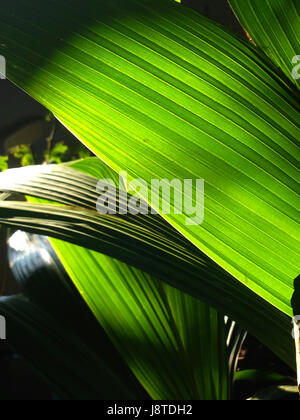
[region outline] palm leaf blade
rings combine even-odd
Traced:
[[[74,204],[75,199],[78,205],[82,199],[80,207],[44,205],[5,201],[0,203],[0,222],[12,226],[16,226],[22,229],[41,233],[101,252],[139,268],[176,287],[203,300],[239,321],[244,328],[252,332],[290,364],[294,366],[293,343],[290,333],[290,320],[264,300],[259,298],[248,289],[221,269],[173,229],[159,215],[141,216],[101,216],[92,209],[96,206],[97,193],[94,189],[98,180],[62,166],[30,168],[30,176],[26,175],[27,168],[5,173],[0,176],[0,188],[62,202],[66,205]],[[86,206],[88,195],[90,200]]]
[[[200,226],[186,226],[186,215],[164,215],[171,224],[212,259],[253,291],[287,314],[292,315],[290,304],[293,291],[293,279],[298,275],[299,257],[298,192],[297,171],[299,167],[299,103],[287,80],[276,75],[276,71],[255,48],[246,45],[227,32],[193,12],[173,2],[121,0],[113,3],[87,1],[83,14],[79,3],[50,1],[42,10],[36,0],[6,6],[1,16],[0,38],[8,61],[8,76],[46,106],[91,149],[115,170],[128,169],[129,178],[144,178],[150,185],[152,178],[206,179],[205,222]],[[63,16],[67,13],[69,18],[67,24]]]

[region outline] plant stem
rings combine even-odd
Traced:
[[[45,163],[48,164],[49,164],[50,158],[50,154],[51,150],[52,142],[54,135],[56,127],[55,121],[54,119],[51,131],[49,135],[46,139],[47,145],[47,149],[45,159]]]

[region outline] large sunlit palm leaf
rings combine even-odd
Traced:
[[[290,320],[264,300],[260,298],[220,268],[171,227],[159,215],[141,216],[100,216],[95,210],[97,195],[96,188],[97,178],[92,178],[63,165],[46,167],[42,166],[8,171],[0,175],[0,190],[9,190],[46,199],[51,199],[73,207],[61,207],[15,202],[0,202],[0,222],[12,226],[33,232],[37,232],[77,244],[119,259],[154,275],[158,278],[182,290],[202,299],[230,316],[258,337],[282,358],[292,365],[294,364],[293,341],[290,332]],[[93,174],[100,175],[102,164],[95,159],[75,164],[76,168],[90,171],[93,167]]]
[[[300,5],[299,0],[228,0],[241,23],[257,46],[263,50],[283,71],[299,88],[299,82],[294,79],[292,71],[298,61],[293,63],[293,58],[299,55],[300,35]]]
[[[288,80],[276,75],[276,70],[257,50],[196,13],[168,0],[147,0],[85,1],[84,6],[78,1],[50,1],[41,6],[37,0],[3,2],[0,32],[1,54],[7,57],[7,76],[46,106],[91,149],[115,170],[128,170],[129,178],[138,177],[150,182],[154,178],[205,179],[205,222],[200,226],[186,226],[186,215],[164,215],[166,219],[211,258],[256,293],[286,313],[291,314],[290,300],[299,265],[298,185],[299,151],[299,104]]]

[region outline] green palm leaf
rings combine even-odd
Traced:
[[[63,242],[54,241],[53,244],[70,276],[117,349],[143,386],[153,399],[174,400],[188,399],[215,400],[227,400],[229,391],[228,355],[226,345],[226,333],[224,317],[198,300],[164,284],[139,270],[133,268],[98,253]]]
[[[49,1],[41,8],[37,0],[12,2],[2,8],[0,33],[1,53],[7,57],[7,76],[47,107],[92,150],[115,170],[128,170],[129,178],[144,178],[150,185],[152,178],[206,179],[205,222],[200,226],[186,226],[186,215],[163,215],[171,224],[213,260],[254,292],[288,315],[292,314],[290,302],[293,291],[293,279],[298,275],[299,259],[298,191],[299,145],[299,101],[288,80],[276,74],[276,69],[257,49],[246,44],[219,26],[175,2],[166,0],[146,0],[86,1],[83,9],[79,1]]]
[[[227,328],[224,321],[224,316],[195,298],[187,295],[134,268],[105,256],[64,242],[51,240],[63,264],[76,286],[116,348],[142,385],[153,399],[175,400],[180,399],[225,400],[229,397],[231,381],[229,374],[229,363],[232,371],[235,367],[236,353],[233,349],[227,349],[227,338],[231,346],[238,345],[239,337],[227,337]],[[80,196],[85,195],[75,189],[80,183],[82,191],[86,192],[83,184],[92,184],[93,178],[81,176],[76,172],[61,165],[60,183],[54,184],[55,173],[59,167],[53,166],[48,182],[48,190],[46,190],[46,183],[36,178],[34,183],[46,195],[46,191],[59,194],[64,190],[64,201],[71,190],[79,205]],[[46,285],[35,281],[31,288],[27,286],[26,291],[43,308],[52,305],[48,290],[44,291]],[[87,167],[91,171],[95,170],[94,160],[89,159],[82,162],[81,168]],[[60,296],[61,285],[53,284],[53,290],[49,282],[48,287]],[[8,171],[6,176],[14,172],[21,175],[32,168],[20,171]],[[104,174],[111,175],[105,166],[101,164]],[[22,351],[22,340],[16,342]],[[66,295],[60,300],[67,302]],[[44,166],[37,169],[46,171]],[[97,164],[97,173],[101,168]],[[93,188],[89,188],[92,197]],[[229,359],[229,353],[234,360]]]
[[[299,55],[300,33],[300,5],[298,0],[228,0],[241,23],[257,46],[263,50],[283,71],[299,88],[299,84],[293,77],[292,71],[298,61],[293,63],[293,58]]]
[[[290,364],[294,366],[294,355],[293,342],[290,332],[290,320],[266,301],[260,298],[220,268],[183,237],[158,215],[140,216],[101,216],[94,210],[99,192],[95,192],[98,179],[78,172],[78,168],[100,176],[102,164],[97,158],[73,164],[77,170],[70,169],[67,165],[31,167],[8,171],[0,175],[0,190],[8,190],[63,203],[65,207],[5,201],[0,202],[0,223],[47,235],[77,244],[119,259],[154,275],[158,278],[192,295],[200,298],[237,320],[246,329],[253,333]],[[64,262],[71,276],[81,291],[85,290],[82,279],[78,279],[72,267],[66,258]],[[84,296],[95,313],[97,307],[91,303],[91,297],[84,292]],[[83,261],[83,258],[75,258],[71,261]],[[91,258],[87,251],[87,261]],[[60,248],[55,247],[61,256]]]

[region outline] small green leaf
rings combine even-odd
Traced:
[[[62,142],[57,142],[51,150],[50,152],[49,161],[51,163],[56,163],[58,164],[62,162],[64,158],[64,156],[67,152],[69,147]]]
[[[8,156],[0,156],[0,171],[2,172],[8,169]]]
[[[34,158],[29,145],[22,144],[17,146],[10,149],[9,153],[13,155],[15,158],[20,159],[20,163],[22,167],[33,165],[34,165]]]

